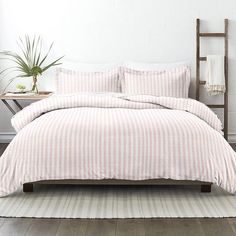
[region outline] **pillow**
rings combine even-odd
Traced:
[[[121,88],[119,80],[119,72],[118,68],[115,69],[102,72],[83,72],[74,70],[70,70],[62,68],[58,68],[57,70],[56,77],[56,92],[59,93],[65,94],[65,93],[88,92],[120,92]]]
[[[190,68],[190,61],[177,61],[179,62],[165,63],[151,63],[133,62],[129,62],[125,63],[125,67],[130,69],[142,71],[157,71],[162,70],[173,69],[177,67],[185,66],[189,66]]]
[[[130,94],[144,94],[158,96],[162,96],[182,98],[187,98],[189,89],[190,81],[190,68],[186,66],[178,67],[174,69],[169,70],[151,71],[136,71],[128,69],[124,69],[124,76],[122,79],[122,92]]]
[[[186,60],[187,61],[180,61],[168,63],[153,63],[135,62],[126,62],[122,68],[121,66],[120,73],[121,83],[124,76],[124,72],[125,70],[136,71],[145,71],[149,72],[154,71],[167,70],[174,69],[178,67],[185,67],[183,66],[191,67],[191,62]]]

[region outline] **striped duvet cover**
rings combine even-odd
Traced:
[[[82,94],[54,95],[48,98],[30,105],[15,115],[12,120],[12,124],[18,133],[0,158],[0,196],[5,196],[15,191],[24,183],[45,180],[76,179],[115,179],[138,180],[164,178],[178,180],[195,180],[213,182],[227,191],[232,193],[236,193],[236,154],[222,136],[221,123],[215,114],[206,105],[191,99],[160,97],[141,95],[132,96],[125,94],[106,94]]]

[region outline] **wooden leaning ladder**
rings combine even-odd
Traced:
[[[205,61],[208,59],[205,57],[201,57],[200,54],[200,38],[203,37],[223,37],[224,39],[224,46],[225,66],[225,79],[226,91],[224,95],[224,104],[218,104],[210,105],[209,103],[208,107],[213,108],[219,108],[224,109],[224,130],[223,128],[224,133],[224,137],[227,141],[228,139],[228,19],[224,19],[224,33],[204,33],[200,32],[200,19],[197,19],[196,22],[196,99],[199,100],[200,94],[200,85],[203,85],[207,82],[205,81],[200,80],[200,63],[201,61]]]

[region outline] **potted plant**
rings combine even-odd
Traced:
[[[19,93],[24,93],[26,88],[26,86],[22,84],[17,84],[17,86],[16,87]]]
[[[43,56],[42,47],[42,40],[40,36],[32,38],[26,35],[24,40],[20,38],[18,44],[20,48],[20,54],[10,51],[1,51],[0,54],[2,56],[0,59],[11,60],[15,65],[5,69],[0,72],[0,75],[4,78],[12,73],[17,73],[16,75],[9,79],[9,83],[7,85],[4,90],[12,83],[15,79],[25,77],[32,77],[32,91],[38,94],[38,86],[37,88],[38,77],[44,72],[50,68],[57,65],[61,64],[60,61],[63,57],[63,56],[45,65],[46,60],[52,48],[53,42],[47,52]]]

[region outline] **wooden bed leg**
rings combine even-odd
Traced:
[[[211,192],[211,184],[204,184],[206,185],[201,185],[201,192],[205,193],[209,192],[207,193]]]
[[[31,183],[25,183],[27,184],[23,184],[23,191],[24,193],[33,192],[33,184]]]

